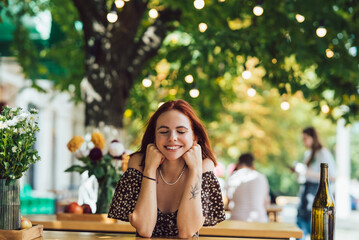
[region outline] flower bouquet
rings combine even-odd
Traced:
[[[114,140],[109,144],[107,153],[103,154],[106,144],[103,135],[99,132],[93,132],[91,138],[91,144],[84,144],[85,140],[80,136],[76,136],[71,139],[67,145],[67,147],[74,155],[77,159],[83,163],[82,165],[74,165],[65,170],[65,172],[77,172],[81,174],[87,170],[89,177],[94,175],[98,182],[98,198],[96,204],[96,213],[107,213],[112,199],[113,193],[118,181],[127,167],[127,162],[129,157],[125,152],[124,146],[116,140]]]
[[[33,109],[29,111],[24,110],[20,108],[12,108],[5,106],[1,112],[0,117],[0,229],[16,229],[20,228],[20,193],[19,180],[27,170],[30,164],[34,163],[40,159],[37,151],[32,147],[36,140],[35,132],[39,131],[37,124],[37,110]]]

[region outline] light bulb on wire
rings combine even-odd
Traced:
[[[281,106],[281,109],[285,111],[289,110],[290,106],[289,102],[285,101],[283,101],[280,106]]]
[[[193,98],[197,98],[198,97],[200,93],[198,89],[196,88],[194,88],[189,91],[189,95]]]
[[[328,113],[330,110],[329,106],[325,104],[325,106],[324,104],[321,108],[321,111],[324,113]]]
[[[111,9],[109,13],[107,14],[107,18],[108,22],[112,23],[116,22],[118,18],[116,5],[115,2],[114,2],[111,7]]]
[[[115,4],[117,8],[121,8],[124,7],[125,3],[123,0],[115,0]]]
[[[144,78],[142,81],[142,85],[147,88],[151,86],[152,85],[152,81],[148,78]]]
[[[323,26],[321,26],[316,29],[316,33],[318,37],[324,37],[327,33],[327,29]]]
[[[247,91],[247,95],[250,97],[254,97],[256,94],[256,90],[255,89],[251,87],[251,89],[250,87]]]
[[[304,16],[300,14],[296,14],[296,20],[300,23],[304,22],[305,21],[305,17]]]
[[[252,75],[252,74],[249,70],[248,71],[244,65],[244,71],[242,73],[242,77],[245,79],[249,79]]]
[[[156,19],[158,16],[158,11],[156,9],[152,9],[149,11],[149,15],[152,19]]]
[[[199,10],[204,8],[205,4],[204,0],[195,0],[194,3],[193,2],[195,8]]]
[[[208,27],[206,23],[200,23],[198,27],[199,27],[199,31],[203,33],[204,32],[206,31]]]
[[[188,83],[192,83],[194,80],[193,76],[189,74],[190,75],[185,76],[185,82]]]
[[[264,10],[261,5],[258,5],[254,7],[253,10],[254,15],[259,16],[261,16],[263,14]]]
[[[327,58],[332,58],[334,56],[334,52],[332,50],[328,48],[327,50],[326,48],[326,54]]]

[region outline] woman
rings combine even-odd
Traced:
[[[330,180],[335,180],[335,168],[336,170],[334,159],[332,155],[329,150],[322,145],[319,139],[318,135],[316,131],[313,127],[306,127],[302,132],[302,137],[303,143],[307,150],[304,155],[304,160],[306,168],[305,175],[305,183],[301,186],[300,193],[300,203],[298,208],[297,221],[297,225],[302,229],[303,233],[303,240],[306,238],[306,235],[310,235],[311,213],[312,204],[318,188],[320,179],[320,163],[328,163],[329,177]]]
[[[128,169],[121,178],[115,191],[108,217],[130,222],[135,227],[138,234],[143,237],[160,237],[177,236],[181,238],[187,238],[196,235],[201,227],[213,225],[225,219],[225,213],[219,184],[213,172],[216,161],[211,149],[206,131],[190,105],[183,100],[177,100],[164,103],[154,114],[149,121],[143,137],[140,149],[130,157]]]

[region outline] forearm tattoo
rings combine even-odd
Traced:
[[[191,184],[191,188],[190,192],[191,196],[189,200],[194,199],[196,199],[197,195],[200,193],[201,189],[201,179],[199,176],[199,179],[195,185],[193,187]]]

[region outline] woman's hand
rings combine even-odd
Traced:
[[[148,144],[147,147],[146,151],[145,168],[151,170],[156,170],[164,160],[165,158],[155,145],[156,144]]]
[[[191,170],[197,170],[200,172],[202,172],[202,153],[201,146],[195,142],[194,142],[192,147],[182,156],[187,165],[190,171]]]

